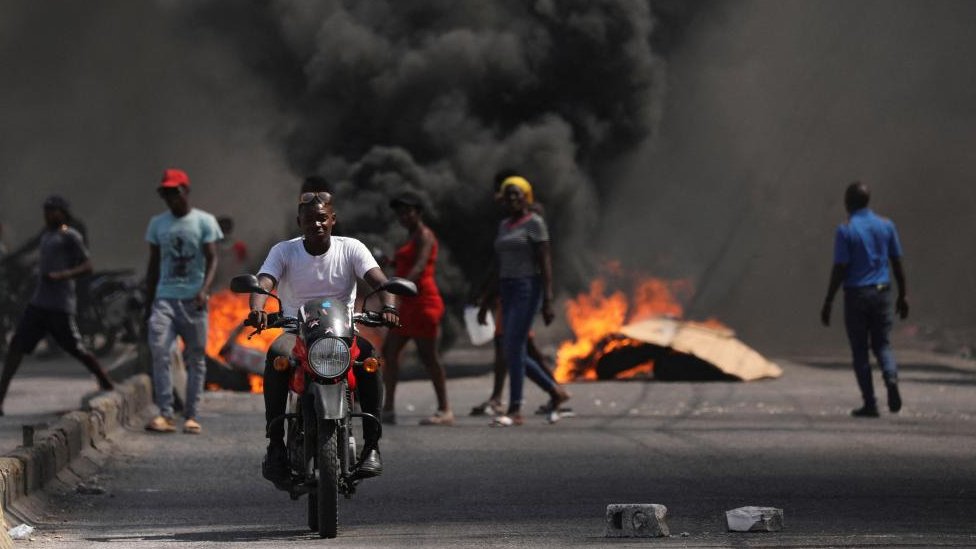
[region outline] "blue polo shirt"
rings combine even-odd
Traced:
[[[902,249],[894,223],[890,220],[879,216],[866,207],[851,213],[847,223],[838,226],[835,237],[834,254],[834,263],[847,265],[844,287],[850,288],[890,283],[889,258],[901,258]]]

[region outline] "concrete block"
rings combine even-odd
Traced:
[[[66,431],[72,456],[76,457],[84,450],[91,446],[90,424],[87,413],[76,411],[64,415],[61,419],[68,427]]]
[[[783,510],[771,507],[747,506],[727,511],[726,515],[729,531],[740,532],[771,532],[783,530]]]
[[[0,506],[0,549],[13,549],[14,547],[13,541],[8,532],[8,525],[4,510],[4,506]]]
[[[149,376],[141,374],[131,378],[125,382],[117,385],[116,390],[110,393],[100,394],[84,401],[83,408],[90,413],[93,441],[106,438],[111,432],[120,427],[129,426],[135,426],[142,421],[142,415],[147,406],[152,402],[152,388]]]
[[[2,498],[0,501],[4,506],[8,505],[25,494],[24,481],[24,466],[22,460],[11,457],[2,457],[0,460],[0,490],[2,490]]]
[[[65,478],[60,481],[78,479],[79,471],[91,472],[97,470],[97,466],[82,454],[86,449],[95,447],[107,439],[115,429],[142,421],[142,415],[151,402],[152,392],[151,380],[147,375],[141,374],[117,385],[118,389],[109,393],[101,393],[83,401],[83,410],[67,414],[47,430],[42,437],[36,437],[32,447],[21,446],[0,459],[0,520],[4,512],[11,510],[18,516],[29,516],[30,498],[23,497],[37,492],[56,479],[59,473],[63,473]],[[0,549],[5,548],[9,538],[4,536],[6,529],[0,527]]]
[[[667,509],[664,505],[656,504],[609,504],[606,511],[606,537],[666,537],[671,535],[666,521]]]

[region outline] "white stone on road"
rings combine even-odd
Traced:
[[[771,507],[747,506],[727,511],[726,515],[729,531],[740,532],[771,532],[783,530],[783,510]]]

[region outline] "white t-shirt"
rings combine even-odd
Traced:
[[[327,298],[346,303],[350,313],[354,309],[357,281],[378,264],[364,244],[354,238],[331,236],[330,248],[325,254],[314,256],[305,251],[302,237],[280,242],[272,247],[258,273],[273,276],[278,284],[278,295],[282,302],[283,313],[287,316],[296,316],[300,306],[310,299]]]

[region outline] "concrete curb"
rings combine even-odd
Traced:
[[[37,439],[31,447],[20,446],[8,455],[0,457],[0,538],[0,549],[5,549],[14,545],[8,535],[4,515],[18,499],[38,492],[85,451],[103,446],[115,431],[126,426],[135,426],[141,423],[143,411],[152,403],[152,384],[148,374],[138,374],[116,385],[116,389],[107,393],[100,393],[82,402],[82,410],[66,414],[48,429],[44,437]]]

